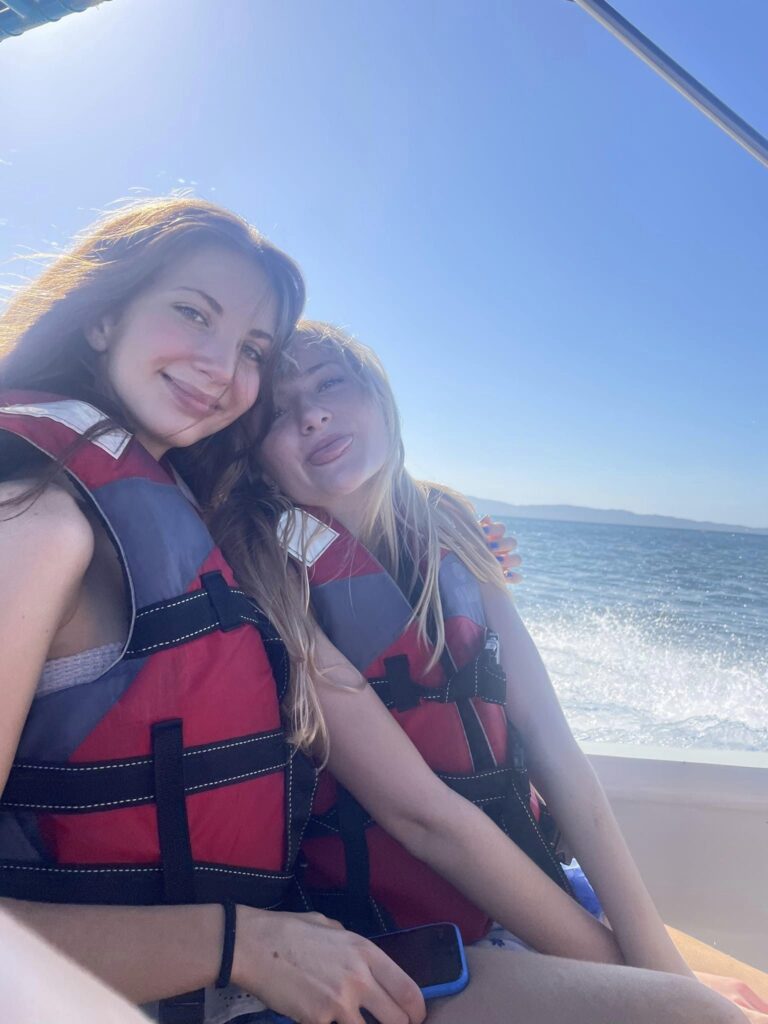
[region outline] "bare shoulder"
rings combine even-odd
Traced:
[[[26,558],[32,549],[40,559],[53,554],[61,568],[68,566],[76,570],[80,566],[84,572],[93,556],[94,546],[94,535],[92,527],[72,492],[64,486],[52,482],[34,499],[23,498],[34,481],[28,480],[16,480],[0,483],[0,548],[3,553],[3,562],[7,565],[6,559],[13,560],[14,551]]]

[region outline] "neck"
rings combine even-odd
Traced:
[[[371,481],[368,481],[357,490],[351,493],[334,496],[332,500],[323,502],[320,506],[357,538],[361,535],[368,505]]]
[[[359,537],[364,519],[364,511],[359,502],[341,499],[332,503],[323,504],[323,509],[339,522],[355,537]],[[355,496],[348,496],[349,500]]]

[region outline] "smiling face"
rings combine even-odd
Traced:
[[[332,347],[310,343],[302,345],[292,352],[296,365],[295,372],[274,382],[274,418],[261,445],[260,458],[265,471],[295,503],[324,508],[354,530],[364,514],[369,484],[385,463],[391,449],[391,439],[381,403]]]
[[[227,427],[255,403],[260,388],[262,364],[270,349],[276,329],[277,303],[265,273],[252,261],[225,246],[205,244],[167,267],[127,305],[119,317],[105,317],[86,333],[90,346],[103,355],[106,378],[135,425],[136,438],[158,459],[171,447],[186,447]]]

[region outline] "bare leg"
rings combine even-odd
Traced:
[[[768,973],[758,969],[706,944],[695,938],[667,925],[667,930],[680,952],[692,970],[720,976],[735,978],[749,985],[758,996],[768,1003]]]
[[[546,956],[538,953],[480,949],[467,951],[472,980],[468,988],[456,997],[432,1002],[428,1016],[429,1024],[745,1024],[745,1017],[738,1008],[694,980],[675,975],[626,967],[590,963]]]

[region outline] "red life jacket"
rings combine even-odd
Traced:
[[[128,636],[121,656],[98,680],[40,694],[33,701],[0,804],[0,896],[64,903],[133,904],[237,902],[264,908],[283,905],[293,889],[295,856],[304,830],[315,785],[315,773],[308,761],[289,746],[281,724],[280,701],[288,682],[289,667],[284,645],[267,619],[237,587],[233,575],[195,509],[166,470],[120,427],[85,442],[81,434],[105,416],[88,403],[33,392],[0,393],[0,430],[65,463],[68,476],[100,518],[119,555],[130,605]]]
[[[298,525],[289,549],[307,560],[314,614],[329,638],[365,676],[426,761],[449,786],[484,810],[540,868],[569,893],[570,887],[554,850],[554,826],[529,785],[521,740],[505,717],[506,682],[498,661],[498,638],[487,630],[479,583],[453,552],[443,553],[439,576],[447,650],[436,667],[426,670],[434,647],[419,641],[411,603],[391,575],[342,525],[322,515],[323,524],[304,531],[312,540],[304,551]],[[484,935],[490,923],[485,913],[391,838],[326,771],[321,778],[302,852],[307,865],[304,878],[313,906],[364,933],[448,920],[458,924],[467,943]]]

